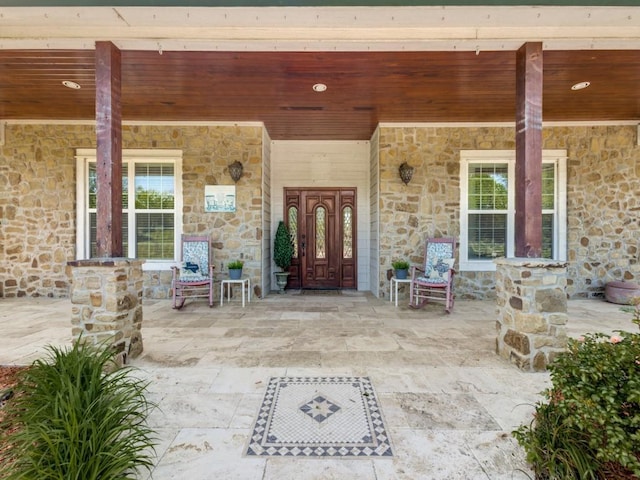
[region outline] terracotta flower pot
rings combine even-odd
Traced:
[[[630,305],[634,298],[640,298],[640,285],[631,282],[621,281],[614,281],[606,284],[605,289],[605,297],[608,302],[612,303]]]

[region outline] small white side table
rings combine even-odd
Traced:
[[[223,306],[224,296],[224,287],[226,283],[230,287],[227,290],[227,303],[230,303],[231,288],[230,288],[232,284],[240,284],[242,292],[242,307],[245,308],[245,290],[246,288],[248,304],[251,300],[251,295],[250,278],[244,278],[242,279],[221,279],[220,296],[220,305]]]
[[[394,275],[390,281],[390,302],[393,302],[395,297],[395,306],[398,307],[398,283],[410,283],[412,278],[401,279],[397,279]],[[395,291],[395,296],[394,294]]]

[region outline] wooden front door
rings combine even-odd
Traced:
[[[295,253],[291,268],[288,286],[292,288],[315,289],[357,288],[356,227],[356,188],[315,188],[311,189],[295,188],[285,188],[285,219],[294,240]]]

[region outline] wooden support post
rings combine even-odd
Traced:
[[[121,72],[121,52],[113,43],[106,41],[97,41],[95,59],[96,93],[97,179],[97,228],[96,235],[97,258],[123,257],[122,234],[122,175]]]
[[[530,42],[525,44],[517,51],[516,64],[516,165],[515,178],[516,188],[515,209],[515,257],[536,258],[541,256],[542,246],[542,115],[543,59],[541,42]]]

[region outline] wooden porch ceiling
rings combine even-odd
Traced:
[[[515,122],[515,51],[453,52],[449,51],[375,52],[247,52],[122,50],[122,116],[124,121],[152,121],[263,122],[273,140],[368,140],[379,122]],[[552,50],[544,52],[543,121],[640,121],[640,50]],[[0,120],[95,120],[95,50],[0,50]],[[590,88],[574,91],[570,86],[583,81],[591,82]],[[77,82],[82,88],[75,90],[62,86],[63,79]],[[327,91],[315,93],[311,87],[317,83],[327,84]]]

